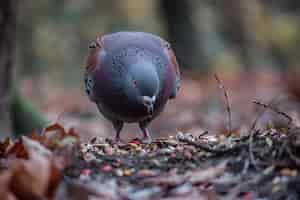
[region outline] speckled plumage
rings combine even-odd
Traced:
[[[147,128],[148,124],[161,112],[169,99],[175,98],[180,86],[180,74],[176,58],[169,44],[159,37],[152,34],[140,32],[119,32],[98,37],[91,43],[87,63],[85,77],[85,83],[86,91],[89,97],[98,107],[100,111],[106,118],[112,122],[116,131],[116,139],[118,142],[121,129],[122,129],[124,122],[129,123],[135,122],[139,124],[144,136],[144,140],[149,140],[149,134]]]

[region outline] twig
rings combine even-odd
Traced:
[[[267,175],[266,175],[263,173],[259,173],[259,174],[254,176],[252,179],[250,178],[239,184],[238,184],[229,191],[227,195],[223,199],[229,200],[233,199],[237,199],[237,196],[243,191],[250,191],[253,186],[258,184],[263,180],[267,178],[272,176],[271,174]]]
[[[290,146],[288,144],[286,147],[286,150],[290,157],[296,164],[296,165],[300,166],[300,158],[297,157],[292,151]]]
[[[291,125],[293,121],[292,117],[291,117],[287,114],[286,113],[281,111],[277,108],[269,104],[267,104],[254,100],[255,101],[251,101],[255,104],[261,106],[265,108],[267,108],[271,110],[279,115],[280,115],[284,117],[288,120],[288,127],[290,127],[290,125]]]
[[[264,107],[265,109],[258,114],[251,126],[249,132],[250,132],[249,143],[249,152],[250,162],[254,167],[257,171],[259,168],[256,162],[253,151],[253,142],[254,134],[258,132],[254,130],[256,129],[255,128],[257,124],[257,123],[260,118],[265,112],[268,107]],[[273,98],[268,105],[270,106],[274,103],[276,98]]]
[[[296,164],[296,165],[300,166],[300,158],[296,155],[293,153],[291,146],[292,146],[292,141],[294,140],[294,136],[300,133],[300,128],[297,128],[297,129],[293,131],[295,132],[291,132],[288,136],[286,140],[286,145],[285,147],[286,151],[290,157]]]
[[[225,99],[226,108],[228,116],[228,134],[231,135],[232,133],[232,124],[231,109],[229,101],[229,97],[228,96],[227,91],[221,81],[218,77],[217,74],[214,74],[214,76],[217,82],[220,89],[223,90],[224,95]]]
[[[202,143],[198,143],[187,138],[183,138],[178,138],[179,141],[184,142],[191,145],[195,146],[195,147],[203,150],[209,152],[213,153],[217,155],[222,155],[226,153],[234,152],[234,151],[243,147],[247,144],[243,143],[241,143],[237,144],[232,147],[221,149],[220,147],[219,149],[210,147],[211,146]]]
[[[198,138],[200,139],[204,136],[208,134],[209,132],[207,130],[199,134]]]
[[[267,107],[263,107],[266,108],[262,110],[257,116],[253,122],[250,128],[250,132],[249,130],[250,133],[253,132],[256,126],[258,121],[260,118],[265,112]],[[273,98],[268,105],[270,105],[270,106],[274,104],[276,99],[277,98]]]
[[[256,162],[253,151],[253,143],[254,133],[255,133],[257,132],[252,132],[250,133],[249,144],[249,150],[250,162],[254,167],[256,170],[259,170],[259,168]]]
[[[254,100],[253,103],[257,105],[261,106],[265,109],[261,112],[252,125],[251,129],[250,130],[250,138],[253,137],[253,131],[255,128],[257,122],[260,117],[266,110],[267,109],[269,109],[276,113],[276,114],[280,115],[284,117],[288,120],[288,129],[290,129],[290,125],[292,124],[293,120],[289,115],[279,110],[273,105],[274,103],[275,97],[269,104],[265,104]],[[287,139],[283,144],[279,152],[279,156],[281,156],[283,152],[284,148],[292,160],[294,160],[297,165],[300,165],[300,159],[297,158],[292,152],[288,144],[289,140]],[[256,166],[253,153],[252,150],[252,145],[250,141],[249,148],[249,152],[251,161],[254,166]],[[290,136],[289,137],[290,139]]]

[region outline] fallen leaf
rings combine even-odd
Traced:
[[[11,149],[10,147],[7,153],[7,156],[20,158],[27,159],[28,159],[28,153],[23,144],[23,141],[20,139],[19,139],[12,145]]]
[[[3,157],[5,155],[9,148],[12,144],[12,142],[10,138],[6,138],[3,142],[0,142],[0,157]]]
[[[30,160],[17,160],[13,163],[11,167],[12,169],[12,173],[11,190],[18,198],[27,200],[41,199],[45,196],[49,182],[50,178],[50,163],[48,159],[42,156],[37,153],[30,153]]]
[[[0,199],[7,200],[16,200],[15,196],[10,192],[10,188],[9,187],[12,175],[10,171],[7,170],[7,171],[2,172],[0,175]]]

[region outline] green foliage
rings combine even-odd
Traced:
[[[16,90],[14,90],[11,103],[11,114],[13,130],[13,133],[15,133],[15,136],[21,135],[27,135],[31,133],[34,129],[40,129],[46,125],[46,121],[42,115],[32,106],[29,100],[24,97]]]

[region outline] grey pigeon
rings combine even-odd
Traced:
[[[90,100],[94,102],[104,117],[111,121],[116,133],[115,138],[115,142],[120,142],[120,133],[124,123],[138,123],[143,135],[143,141],[147,142],[151,141],[150,135],[147,128],[150,122],[162,112],[168,100],[176,97],[180,86],[180,74],[178,65],[175,55],[168,42],[157,36],[149,33],[139,32],[118,32],[97,37],[89,46],[89,52],[86,65],[85,82],[85,88]]]

